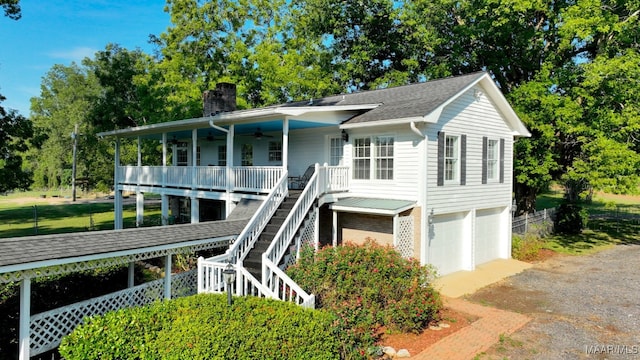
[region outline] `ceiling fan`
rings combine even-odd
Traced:
[[[268,137],[270,138],[274,136],[268,135],[267,135],[262,132],[260,127],[257,127],[256,131],[253,134],[254,138],[258,140],[262,139],[264,137]]]

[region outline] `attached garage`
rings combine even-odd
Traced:
[[[475,229],[474,260],[475,265],[479,265],[499,258],[505,258],[508,251],[508,245],[506,239],[506,235],[509,230],[504,228],[509,224],[504,220],[505,208],[494,208],[492,209],[476,210]]]
[[[429,228],[427,249],[428,247],[428,258],[427,262],[433,265],[437,268],[439,274],[443,275],[462,270],[471,270],[471,230],[470,232],[471,217],[469,212],[460,212],[451,214],[437,215],[433,216]]]

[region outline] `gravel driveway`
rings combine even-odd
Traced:
[[[536,265],[531,269],[483,289],[470,296],[469,300],[503,309],[520,312],[534,319],[518,332],[504,339],[490,350],[477,357],[482,359],[640,359],[640,245],[619,245],[611,249],[587,256],[556,256]]]

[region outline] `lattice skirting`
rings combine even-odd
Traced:
[[[414,257],[414,223],[413,216],[409,215],[410,216],[400,216],[398,226],[398,233],[396,237],[397,241],[396,248],[399,253],[405,258],[410,258]]]
[[[303,223],[299,232],[289,250],[289,254],[285,255],[283,259],[283,262],[280,267],[283,270],[296,262],[298,257],[299,249],[304,245],[314,245],[316,237],[316,228],[315,224],[319,213],[318,208],[314,208],[311,209],[307,218]]]
[[[66,306],[31,316],[30,337],[31,356],[37,355],[49,350],[53,349],[59,345],[62,338],[67,335],[88,316],[101,315],[107,312],[125,308],[146,305],[163,298],[164,294],[164,279],[160,279],[99,297]],[[171,297],[174,298],[192,295],[197,292],[197,269],[171,276]]]

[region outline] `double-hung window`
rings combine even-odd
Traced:
[[[493,183],[504,183],[504,151],[505,143],[504,139],[490,139],[487,137],[483,137],[482,162],[482,184]]]
[[[445,143],[444,174],[444,178],[445,182],[451,182],[459,180],[459,137],[455,136],[447,135],[445,138]]]
[[[177,158],[176,165],[179,166],[188,166],[188,145],[190,145],[186,142],[179,142],[177,143],[176,152]]]
[[[227,152],[226,145],[219,145],[218,148],[218,166],[226,166],[227,162]]]
[[[437,164],[437,185],[442,186],[446,184],[453,184],[466,185],[466,135],[445,134],[443,131],[438,133],[437,155],[438,159]]]
[[[329,147],[330,154],[329,155],[329,166],[337,166],[342,165],[343,157],[343,150],[344,142],[341,137],[331,137]]]
[[[271,141],[270,143],[269,141],[268,156],[268,160],[271,162],[277,162],[282,161],[282,142],[275,141]]]
[[[355,138],[353,142],[353,179],[359,179],[392,180],[394,171],[394,136],[374,136],[372,137],[365,137]]]

